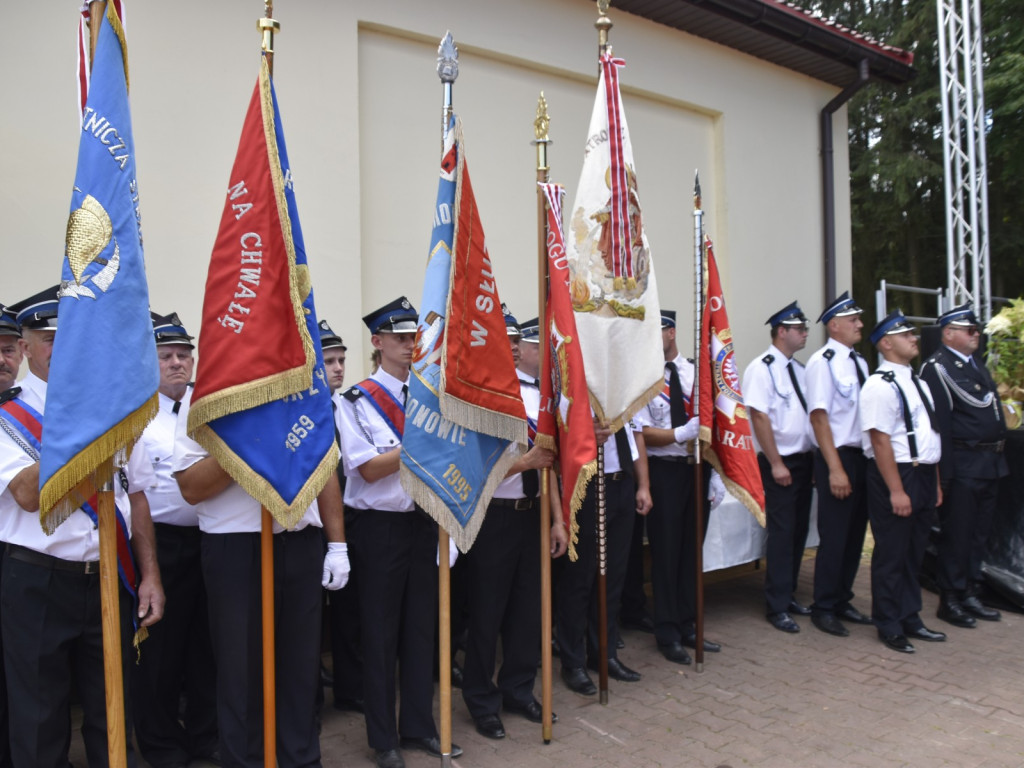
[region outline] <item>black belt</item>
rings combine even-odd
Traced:
[[[13,559],[54,570],[66,571],[86,575],[99,574],[99,561],[75,561],[67,560],[43,553],[12,543],[8,543],[6,549],[6,555]]]
[[[836,448],[837,452],[842,453],[863,453],[863,450],[861,446],[840,446]]]
[[[492,498],[491,504],[498,507],[507,508],[519,511],[525,511],[533,509],[537,506],[538,499],[534,498],[520,498],[516,499],[500,498]]]
[[[618,481],[626,479],[629,476],[627,472],[623,471],[619,471],[612,473],[605,473],[605,481]]]
[[[660,461],[679,463],[692,463],[692,457],[677,455],[649,455],[647,459],[652,460],[656,459]]]
[[[954,448],[965,450],[986,452],[1003,453],[1005,446],[1005,440],[990,442],[983,442],[971,443],[964,441],[953,439],[953,444]]]

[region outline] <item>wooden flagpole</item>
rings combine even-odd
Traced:
[[[540,599],[541,621],[542,719],[542,737],[545,744],[550,744],[552,737],[552,621],[551,529],[552,511],[549,493],[551,478],[550,468],[540,468],[540,535],[541,591]],[[540,381],[550,381],[550,359],[547,353],[548,335],[546,319],[548,269],[547,244],[547,207],[545,194],[539,185],[549,180],[547,148],[551,141],[548,136],[549,117],[543,91],[539,97],[534,125],[537,154],[536,169],[537,173],[538,257],[538,331],[543,330],[539,340],[540,348]]]
[[[97,476],[104,478],[98,493],[97,506],[100,564],[101,621],[103,650],[108,761],[111,768],[125,768],[127,760],[122,652],[122,631],[120,615],[120,588],[118,570],[116,509],[113,486],[113,465],[108,460],[97,469]],[[91,70],[106,6],[106,1],[90,2],[89,29],[90,33],[89,66]]]
[[[607,602],[607,540],[606,495],[604,464],[604,445],[600,444],[597,451],[596,494],[598,565],[598,624],[599,652],[599,699],[601,704],[608,704],[608,636],[609,632]],[[595,24],[598,34],[599,69],[598,73],[600,78],[600,57],[612,50],[607,35],[613,24],[606,14],[611,0],[597,0],[599,17]]]
[[[703,525],[704,494],[701,442],[698,434],[692,453],[694,473],[695,519],[695,583],[696,587],[695,620],[695,672],[703,673],[704,653]],[[693,406],[693,418],[700,420],[700,374],[703,356],[708,352],[702,348],[702,330],[704,291],[704,249],[703,220],[699,175],[695,175],[694,202],[695,305],[695,320],[694,353],[695,373],[692,398]]]
[[[449,547],[449,533],[439,524],[438,529],[438,551],[439,627],[439,700],[441,764],[443,768],[450,768],[452,759],[452,702],[451,679],[451,644],[450,627],[451,615]],[[458,75],[458,52],[449,30],[439,44],[437,63],[437,73],[442,83],[443,93],[441,147],[443,152],[449,124],[453,112],[452,97],[452,87]]]
[[[277,765],[276,744],[276,660],[274,588],[274,558],[273,519],[267,508],[263,505],[261,520],[261,584],[262,640],[263,702],[263,726],[264,768],[273,768]],[[273,0],[265,0],[265,15],[256,22],[262,36],[262,48],[271,78],[273,74],[274,52],[274,33],[280,29],[279,23],[273,19]]]

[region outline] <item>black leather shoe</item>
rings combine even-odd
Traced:
[[[692,659],[686,650],[680,642],[676,641],[668,644],[658,643],[658,648],[662,655],[669,661],[680,664],[687,665],[692,664]]]
[[[401,738],[400,742],[402,749],[413,749],[423,751],[436,758],[442,757],[440,741],[438,737],[420,738],[405,737]],[[452,742],[450,757],[457,758],[463,754],[462,748]]]
[[[986,607],[981,602],[978,597],[972,595],[963,599],[960,603],[961,607],[967,612],[975,617],[988,621],[1000,621],[1001,614],[998,610]]]
[[[911,630],[905,630],[905,635],[909,638],[931,642],[941,642],[945,641],[947,636],[944,633],[933,631],[924,626]]]
[[[500,740],[504,738],[506,734],[502,723],[499,717],[494,714],[479,717],[474,719],[475,726],[478,733],[490,739]]]
[[[616,637],[616,649],[621,650],[625,648],[625,643],[621,635]]]
[[[787,612],[780,612],[767,615],[767,620],[772,626],[781,631],[789,633],[799,633],[800,627]]]
[[[404,760],[398,748],[389,750],[377,750],[375,756],[375,763],[378,768],[405,768]]]
[[[336,710],[343,711],[348,711],[360,713],[365,713],[364,701],[362,699],[346,698],[338,698],[333,701],[333,706]]]
[[[817,614],[812,614],[811,620],[814,626],[826,633],[839,637],[847,637],[849,632],[833,613],[819,613]]]
[[[873,621],[867,616],[860,612],[851,605],[847,606],[834,612],[838,618],[851,623],[862,625],[872,625]]]
[[[451,681],[452,687],[461,689],[463,685],[463,668],[457,664],[453,663],[451,666]]]
[[[703,647],[705,652],[714,652],[716,653],[721,651],[721,645],[705,638],[703,642]],[[691,632],[683,635],[682,644],[691,648],[696,648],[696,637],[695,632]]]
[[[960,603],[950,597],[942,596],[941,601],[936,614],[938,618],[958,627],[965,628],[974,628],[976,625],[976,620],[964,610]]]
[[[889,648],[896,651],[904,653],[914,653],[914,646],[910,643],[905,635],[900,634],[885,636],[879,635],[882,642]]]
[[[792,599],[787,608],[787,613],[805,616],[809,616],[812,612],[810,608]]]
[[[597,693],[596,687],[584,668],[582,667],[574,667],[572,668],[562,667],[561,676],[567,687],[574,692],[581,695],[592,696]]]
[[[524,703],[507,698],[503,700],[503,708],[506,713],[510,713],[519,714],[531,722],[536,723],[542,723],[543,719],[543,712],[541,704],[536,699],[532,699],[528,702]],[[558,718],[556,713],[552,712],[552,723],[557,722]]]
[[[608,659],[608,676],[615,680],[623,682],[637,682],[642,678],[641,674],[625,666],[618,658],[613,657]],[[596,670],[596,664],[591,668]]]
[[[655,626],[651,617],[646,614],[642,614],[638,619],[620,619],[620,623],[623,628],[653,634],[655,630]]]

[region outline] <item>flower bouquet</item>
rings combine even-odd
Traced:
[[[988,322],[984,330],[988,337],[987,350],[987,365],[998,387],[998,392],[1006,413],[1008,428],[1021,428],[1024,397],[1024,299],[1018,298],[1013,300]]]

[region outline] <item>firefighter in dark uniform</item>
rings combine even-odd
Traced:
[[[938,617],[958,627],[973,627],[977,618],[993,621],[1000,619],[1000,612],[982,605],[977,593],[982,579],[981,561],[996,506],[999,479],[1009,473],[1003,452],[1006,433],[1005,420],[995,383],[987,370],[974,356],[980,341],[978,320],[969,304],[963,304],[942,315],[937,322],[941,326],[942,345],[922,366],[921,377],[928,383],[935,400],[942,445],[940,472],[946,501],[939,510],[940,533],[936,571],[941,596]]]

